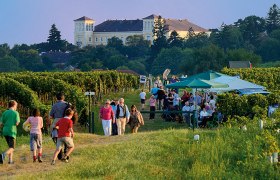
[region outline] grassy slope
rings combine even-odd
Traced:
[[[158,119],[154,121],[146,121],[146,125],[140,128],[140,133],[136,134],[132,134],[128,133],[124,136],[107,137],[82,133],[77,133],[75,140],[76,147],[71,158],[70,163],[57,162],[55,166],[50,165],[51,157],[54,150],[54,146],[49,137],[44,138],[44,156],[45,161],[41,164],[31,162],[31,157],[29,154],[28,137],[22,137],[18,138],[18,143],[15,154],[16,165],[0,165],[0,179],[11,176],[18,179],[36,179],[40,178],[45,179],[139,179],[211,179],[219,178],[234,179],[277,179],[280,173],[279,167],[271,165],[265,158],[261,156],[262,153],[255,136],[257,129],[251,128],[246,132],[236,129],[197,130],[193,131],[187,129],[184,124],[179,124],[167,122]],[[129,105],[138,103],[138,97],[131,96],[126,98]],[[4,139],[0,137],[0,146],[2,151],[6,146]],[[193,141],[194,134],[200,134],[200,140],[198,143]],[[31,174],[34,170],[38,172],[34,174]]]

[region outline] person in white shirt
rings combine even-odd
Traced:
[[[142,88],[142,90],[140,94],[139,94],[141,102],[141,109],[144,110],[145,102],[146,98],[146,94]]]
[[[185,116],[186,124],[188,124],[191,128],[193,126],[191,122],[191,116],[193,116],[189,113],[183,113],[184,118]],[[193,108],[189,105],[189,101],[186,101],[185,104],[182,109],[183,112],[189,112],[193,111]]]
[[[202,121],[200,125],[203,127],[205,127],[207,122],[207,118],[209,115],[207,111],[206,112],[206,108],[202,108],[204,109],[200,112],[200,120]]]

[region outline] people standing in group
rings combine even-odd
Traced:
[[[163,106],[162,108],[163,105],[163,103],[165,96],[165,91],[163,87],[164,86],[160,86],[160,88],[157,93],[158,106],[158,110],[162,110]]]
[[[156,102],[156,100],[154,96],[155,95],[151,95],[150,100],[149,98],[150,110],[150,115],[149,119],[154,119],[155,117]]]
[[[118,135],[118,130],[116,120],[116,114],[117,106],[119,103],[119,101],[117,100],[113,100],[110,104],[112,108],[114,115],[114,121],[112,121],[112,135]]]
[[[146,98],[146,92],[144,92],[143,88],[140,94],[139,93],[141,105],[141,109],[144,110]]]
[[[153,89],[152,87],[150,92],[153,96],[154,94],[155,99],[157,99],[158,93],[159,88],[156,86],[153,87]]]
[[[60,93],[62,92],[58,93],[57,93],[56,97],[57,101],[52,107],[51,111],[50,112],[50,118],[53,119],[52,123],[50,127],[50,129],[53,141],[56,143],[58,135],[57,129],[55,129],[55,125],[58,120],[64,117],[65,110],[66,110],[69,105],[70,104],[66,102],[65,99],[64,93]]]
[[[131,108],[130,112],[130,116],[128,124],[129,124],[131,129],[131,133],[137,133],[140,126],[143,125],[144,125],[144,121],[142,115],[137,109],[135,105],[132,105]]]
[[[42,133],[41,129],[43,128],[43,119],[40,115],[40,113],[39,109],[34,109],[32,113],[32,116],[28,117],[28,119],[23,123],[29,123],[31,124],[30,135],[30,148],[32,152],[33,156],[33,162],[36,162],[37,158],[39,163],[43,162],[42,161]],[[38,152],[38,157],[37,154],[37,150]]]
[[[73,140],[74,136],[73,123],[71,119],[73,117],[74,113],[74,111],[70,108],[68,108],[65,112],[65,117],[60,119],[56,123],[54,128],[57,129],[58,129],[58,137],[56,145],[56,149],[53,156],[53,161],[52,159],[51,165],[55,165],[55,160],[56,162],[57,157],[64,145],[66,145],[68,150],[67,151],[64,155],[61,160],[68,162],[69,157],[72,152],[74,149],[74,144]]]
[[[110,105],[111,101],[107,99],[104,106],[102,107],[101,108],[99,114],[100,119],[102,119],[102,124],[104,132],[105,137],[106,136],[110,136],[111,135],[112,127],[112,122],[115,123],[114,114],[112,107]]]
[[[16,112],[18,103],[14,100],[10,100],[8,106],[9,109],[4,112],[0,120],[0,127],[4,126],[3,127],[3,131],[2,133],[5,138],[8,145],[8,150],[7,150],[3,153],[0,156],[0,164],[3,164],[5,157],[8,156],[8,164],[12,164],[14,163],[13,158],[13,153],[15,148],[17,131],[17,127],[20,121],[19,113],[17,111]]]
[[[127,105],[124,104],[124,98],[120,98],[119,100],[119,104],[117,106],[116,115],[118,130],[118,135],[124,135],[125,131],[125,127],[129,120],[130,114],[130,113],[128,109]]]
[[[194,103],[197,105],[201,106],[202,104],[202,97],[200,96],[198,91],[196,91],[195,94],[194,99]]]

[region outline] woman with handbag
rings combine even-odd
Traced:
[[[130,112],[130,116],[128,124],[129,124],[131,129],[131,133],[137,133],[140,126],[140,125],[144,125],[144,121],[142,115],[137,109],[135,105],[132,105],[131,108]]]

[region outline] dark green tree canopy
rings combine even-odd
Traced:
[[[51,28],[49,32],[49,36],[47,40],[47,41],[49,44],[48,50],[57,51],[59,51],[63,49],[63,45],[64,45],[63,41],[61,39],[61,35],[59,30],[57,29],[55,24],[54,23],[51,27]]]
[[[280,11],[279,7],[275,4],[269,9],[268,16],[266,19],[267,32],[270,33],[274,30],[279,29],[280,27]]]

